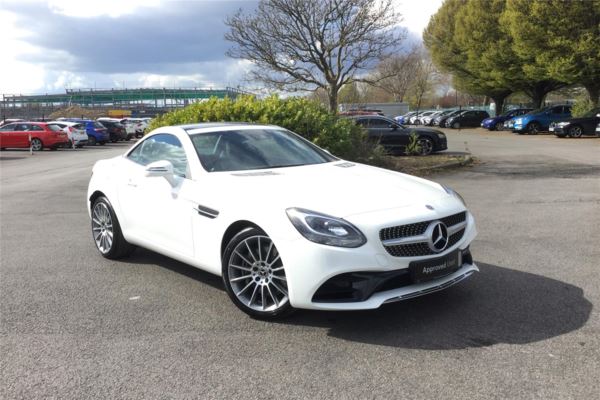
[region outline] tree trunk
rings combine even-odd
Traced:
[[[334,114],[338,114],[338,93],[339,89],[335,86],[330,86],[329,91],[328,89],[329,105],[329,111]]]
[[[495,104],[496,109],[496,115],[501,115],[503,111],[504,103],[508,95],[495,95],[491,97]]]
[[[595,84],[589,83],[591,84],[584,85],[592,103],[593,103],[593,107],[598,107],[600,101],[599,96],[600,98],[600,84]]]
[[[537,109],[542,107],[542,104],[548,92],[547,90],[543,88],[538,87],[533,89],[527,94],[531,97],[533,105],[533,108]]]

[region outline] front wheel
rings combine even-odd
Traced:
[[[458,122],[454,122],[451,127],[454,129],[459,129],[460,127],[460,123]]]
[[[532,122],[527,126],[527,130],[528,134],[538,134],[538,133],[540,130],[540,125],[536,122]]]
[[[496,122],[495,129],[497,131],[501,131],[503,130],[503,126],[504,126],[503,122],[498,122],[497,124]]]
[[[96,199],[92,205],[92,219],[91,223],[92,231],[92,235],[97,248],[103,257],[110,259],[117,259],[128,255],[136,248],[127,242],[124,237],[121,230],[120,225],[112,206],[106,197],[102,196]]]
[[[97,143],[97,141],[95,137],[93,136],[89,136],[88,139],[88,143],[86,143],[90,146],[95,146]]]
[[[420,148],[420,150],[419,154],[423,156],[430,155],[433,151],[433,142],[428,138],[423,137],[425,138],[422,138],[418,139],[418,143]]]
[[[570,137],[575,138],[579,138],[583,135],[583,131],[581,127],[579,126],[573,126],[569,128],[568,133]]]
[[[231,239],[224,252],[222,260],[222,274],[225,287],[230,298],[239,309],[254,318],[263,319],[276,319],[288,314],[293,310],[289,301],[289,294],[284,265],[279,253],[273,241],[261,230],[249,227],[241,231]]]

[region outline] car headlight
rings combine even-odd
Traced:
[[[459,193],[448,187],[444,185],[441,185],[446,192],[447,193],[455,197],[456,198],[466,207],[466,203],[464,199]]]
[[[440,139],[442,139],[446,138],[446,135],[443,133],[439,133],[437,134]]]
[[[568,124],[569,126],[569,122],[560,122],[556,124],[556,126],[563,127],[567,126]]]
[[[332,246],[354,248],[359,247],[366,243],[366,238],[358,229],[348,222],[338,218],[300,208],[288,208],[286,211],[288,217],[296,229],[307,239],[316,243]]]

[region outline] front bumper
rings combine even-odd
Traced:
[[[400,210],[386,210],[379,213],[368,213],[347,219],[361,229],[368,239],[366,244],[358,248],[350,249],[317,244],[300,237],[294,240],[279,241],[277,246],[286,267],[286,271],[290,302],[296,308],[327,310],[354,310],[375,309],[388,302],[403,300],[446,288],[466,278],[478,269],[471,257],[465,257],[459,268],[447,275],[425,282],[404,281],[382,286],[383,291],[374,291],[366,298],[359,298],[352,301],[332,299],[321,300],[316,294],[331,279],[343,274],[362,273],[372,274],[376,278],[381,273],[391,276],[397,275],[401,281],[403,272],[408,270],[411,262],[429,260],[448,255],[458,250],[468,252],[469,245],[476,235],[476,227],[472,215],[467,212],[467,223],[462,239],[441,253],[432,256],[396,257],[387,252],[379,238],[379,230],[384,227],[393,225],[389,215],[397,214]],[[402,211],[410,215],[418,215],[416,211],[408,207]],[[434,211],[431,215],[419,220],[440,218]],[[444,213],[450,216],[452,211]],[[373,228],[364,228],[368,224]]]

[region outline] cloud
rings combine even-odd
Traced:
[[[251,10],[257,3],[253,1],[171,1],[138,8],[125,8],[122,14],[101,11],[110,9],[110,4],[102,8],[81,6],[82,2],[70,4],[66,1],[55,1],[47,4],[26,2],[11,2],[3,4],[3,15],[9,14],[14,27],[13,42],[19,42],[12,55],[15,65],[27,65],[35,69],[38,83],[40,78],[45,82],[43,87],[36,90],[56,90],[61,85],[80,87],[84,85],[100,87],[114,86],[115,82],[127,81],[129,85],[142,85],[152,83],[172,83],[177,86],[236,85],[241,82],[246,68],[237,60],[230,59],[224,54],[230,45],[224,38],[227,28],[223,22],[225,18],[240,9]],[[14,85],[7,80],[26,81],[22,76],[6,78],[8,87]],[[9,74],[14,75],[16,71],[10,69]],[[4,81],[0,81],[5,91]]]

